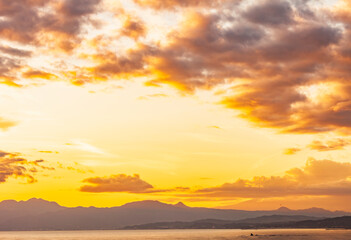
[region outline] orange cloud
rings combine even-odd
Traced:
[[[350,119],[348,85],[344,80],[350,75],[348,66],[350,59],[346,47],[349,42],[348,30],[344,30],[331,23],[322,25],[315,22],[318,16],[329,17],[310,5],[303,5],[286,1],[265,1],[253,5],[245,9],[232,5],[243,18],[234,19],[220,10],[215,14],[191,14],[184,21],[182,27],[170,34],[168,44],[162,48],[146,61],[151,73],[156,77],[151,81],[157,85],[168,84],[177,88],[182,91],[191,92],[195,89],[202,88],[206,89],[228,82],[234,82],[238,79],[247,79],[243,84],[240,80],[233,90],[233,94],[225,97],[221,103],[231,109],[240,111],[240,116],[260,127],[275,128],[280,132],[299,133],[311,133],[333,131],[338,131],[344,128],[350,128]],[[325,92],[320,86],[330,87],[329,92]],[[281,28],[282,24],[290,27]],[[346,22],[338,22],[347,26]],[[339,86],[332,89],[333,84]],[[340,47],[340,51],[334,50]]]
[[[336,197],[351,197],[351,164],[336,162],[328,160],[317,160],[310,158],[303,167],[290,169],[281,176],[256,176],[251,179],[239,179],[233,182],[223,184],[215,187],[201,188],[179,187],[168,189],[158,189],[143,180],[136,174],[132,176],[121,174],[108,177],[98,177],[86,179],[82,181],[89,184],[79,188],[83,192],[93,192],[97,193],[104,192],[120,192],[146,194],[151,194],[160,193],[165,195],[181,197],[188,199],[215,199],[226,200],[235,198],[240,199],[265,199],[288,198],[293,196],[306,197],[321,197],[325,196]]]
[[[227,0],[165,0],[161,1],[155,0],[134,0],[138,5],[149,7],[160,10],[161,9],[173,9],[177,7],[206,7],[213,6],[222,2],[229,1]]]
[[[80,191],[85,192],[118,192],[139,193],[148,192],[153,190],[153,186],[141,179],[140,179],[139,175],[135,174],[131,176],[123,174],[113,175],[109,177],[105,177],[101,178],[102,177],[89,178],[82,181],[93,185],[85,185],[80,188]]]
[[[57,79],[57,76],[53,74],[47,72],[36,70],[30,70],[25,72],[21,75],[25,78],[33,79],[34,78],[47,79],[45,80]]]
[[[293,155],[302,150],[299,148],[289,148],[284,150],[284,154],[289,155]]]
[[[192,196],[223,198],[231,198],[235,197],[240,198],[271,198],[293,196],[351,196],[351,190],[350,192],[351,183],[350,179],[351,175],[351,163],[341,163],[328,160],[323,160],[319,161],[314,159],[309,159],[304,167],[300,168],[294,168],[289,170],[282,176],[269,176],[271,177],[259,176],[255,177],[250,180],[246,179],[239,179],[235,182],[223,184],[217,187],[199,189],[192,194]]]
[[[58,161],[56,167],[64,170],[73,171],[74,171],[78,173],[84,174],[89,172],[90,173],[94,173],[94,171],[88,168],[82,166],[76,162],[74,162],[74,165],[64,165],[63,163],[59,162]]]
[[[41,160],[30,161],[24,158],[19,157],[20,153],[11,153],[0,151],[0,183],[5,183],[10,177],[21,178],[26,179],[27,183],[34,183],[37,181],[34,176],[40,169],[45,170],[54,170],[54,168],[44,166],[41,164],[45,161]]]
[[[140,100],[148,100],[152,98],[168,97],[168,95],[159,93],[155,94],[152,94],[144,96],[141,96],[137,98]]]
[[[138,174],[131,175],[121,174],[114,175],[107,177],[100,177],[88,178],[83,180],[84,183],[88,183],[90,185],[85,185],[80,188],[80,191],[85,192],[99,193],[106,192],[121,192],[139,194],[162,194],[176,192],[186,192],[190,191],[190,187],[178,187],[167,189],[159,189],[155,188],[150,184],[140,178]]]
[[[95,12],[97,4],[99,4],[100,0],[59,0],[58,2],[54,1],[35,1],[27,0],[11,1],[11,3],[5,0],[0,0],[1,16],[5,17],[0,26],[1,39],[2,38],[22,43],[32,43],[37,44],[40,42],[40,38],[44,37],[46,32],[55,32],[59,34],[66,34],[67,37],[76,38],[80,32],[82,24],[89,20],[85,17]],[[40,11],[47,7],[55,12],[47,11]]]
[[[8,129],[17,125],[17,122],[9,120],[3,119],[5,118],[0,117],[0,129],[4,131],[8,130]]]
[[[344,149],[344,147],[348,146],[351,144],[351,140],[350,139],[346,139],[339,138],[331,140],[330,140],[325,143],[322,142],[317,140],[308,145],[308,149],[309,148],[313,150],[316,150],[321,152],[326,151],[340,150]]]
[[[44,150],[40,151],[37,151],[41,153],[46,153],[50,154],[54,153],[56,154],[60,153],[57,151],[53,151]]]
[[[114,79],[130,79],[142,76],[146,86],[161,86],[166,84],[176,88],[183,93],[191,94],[197,89],[210,89],[219,85],[236,85],[225,94],[221,102],[225,107],[238,111],[239,116],[259,127],[273,128],[282,133],[348,132],[351,127],[350,75],[351,51],[350,46],[351,36],[349,11],[350,7],[347,0],[343,9],[321,9],[308,0],[304,5],[299,1],[277,0],[267,0],[249,4],[244,0],[200,0],[134,0],[138,5],[152,7],[156,15],[162,10],[189,7],[184,15],[184,20],[165,37],[165,41],[148,40],[148,22],[142,22],[141,18],[121,9],[122,28],[115,31],[107,31],[96,36],[93,49],[87,49],[81,45],[83,39],[100,27],[93,16],[97,13],[109,13],[110,9],[103,9],[100,0],[76,0],[40,1],[20,0],[11,2],[0,0],[0,38],[15,44],[0,47],[0,51],[4,54],[0,58],[0,83],[20,87],[16,81],[22,77],[36,77],[55,80],[57,76],[78,86],[88,83],[92,83]],[[26,68],[33,53],[47,51],[53,53],[56,49],[67,51],[61,54],[62,60],[55,73],[47,73],[42,69],[20,75],[21,69]],[[133,49],[121,50],[115,48],[115,41],[120,41],[123,35],[136,45]],[[65,62],[77,48],[79,66],[70,66],[71,62]],[[16,43],[30,48],[31,52],[16,47]],[[24,85],[33,83],[22,78]]]
[[[126,36],[135,39],[133,40],[137,40],[141,37],[144,37],[146,34],[146,27],[144,23],[139,19],[128,14],[124,22],[122,29],[120,33],[122,36]]]
[[[31,0],[24,0],[14,1],[0,0],[0,39],[10,42],[8,46],[0,46],[0,50],[3,54],[0,58],[0,83],[16,87],[23,86],[16,82],[21,79],[20,69],[28,67],[27,61],[32,57],[34,52],[39,53],[45,50],[45,54],[60,51],[64,51],[69,52],[78,47],[81,40],[82,27],[92,24],[90,16],[98,11],[98,6],[101,0],[63,0],[53,1]],[[44,75],[42,70],[35,70],[38,72],[27,73],[27,78],[35,77],[40,78],[51,79],[55,77],[50,72]],[[20,48],[14,47],[18,45],[25,47],[30,47],[31,51]],[[58,72],[66,70],[58,69]],[[30,85],[32,82],[27,81]]]

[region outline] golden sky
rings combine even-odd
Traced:
[[[0,200],[10,199],[25,200],[34,197],[55,201],[64,206],[116,206],[129,202],[149,199],[172,203],[181,201],[190,206],[196,206],[247,209],[274,209],[282,205],[292,208],[322,207],[333,210],[351,210],[351,164],[350,160],[351,144],[351,4],[350,0],[264,0],[260,1],[238,0],[0,0],[0,176]]]

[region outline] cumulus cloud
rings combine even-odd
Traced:
[[[250,179],[238,179],[235,181],[222,184],[218,186],[202,188],[196,187],[178,187],[167,189],[158,189],[149,183],[141,179],[139,175],[128,175],[122,174],[105,177],[101,177],[89,178],[82,181],[87,184],[81,187],[79,191],[94,193],[114,192],[138,194],[159,194],[166,196],[188,199],[190,201],[210,201],[215,199],[217,201],[226,201],[234,199],[243,199],[241,203],[228,207],[232,208],[257,209],[255,204],[262,203],[259,209],[270,209],[283,204],[296,208],[310,206],[310,207],[321,206],[331,209],[339,209],[331,204],[340,203],[345,204],[351,197],[351,164],[347,162],[338,162],[327,160],[318,160],[310,158],[303,167],[295,168],[290,169],[280,176],[256,176]]]
[[[102,177],[88,178],[82,181],[91,185],[85,185],[80,188],[80,191],[85,192],[116,192],[139,193],[145,193],[149,192],[153,190],[153,186],[141,179],[139,175],[135,174],[131,176],[123,174],[113,175],[109,177]]]
[[[42,164],[46,161],[42,160],[43,159],[31,161],[21,157],[19,153],[11,153],[0,151],[0,183],[4,183],[11,177],[17,178],[21,178],[25,179],[29,183],[35,183],[36,181],[35,174],[41,170],[54,170],[54,168],[48,167]]]
[[[251,179],[239,179],[231,183],[225,183],[220,186],[200,189],[195,192],[195,196],[210,197],[231,198],[235,197],[242,198],[268,198],[292,196],[350,196],[351,194],[350,188],[351,184],[350,178],[351,176],[351,163],[341,163],[328,160],[321,160],[309,159],[304,167],[291,169],[285,172],[285,175],[281,176],[272,176],[268,177],[264,176],[257,176]]]
[[[316,140],[314,141],[310,144],[307,147],[313,150],[316,150],[321,152],[326,151],[341,150],[345,148],[347,146],[351,145],[351,140],[347,138],[336,138],[338,139],[334,139],[327,141],[324,143],[321,141]]]
[[[100,0],[52,0],[48,1],[36,0],[22,0],[16,1],[0,0],[0,40],[4,40],[10,44],[4,45],[0,45],[0,51],[4,54],[0,58],[0,83],[16,87],[24,86],[17,82],[22,79],[32,79],[33,74],[27,73],[21,74],[22,70],[27,69],[32,57],[37,57],[44,50],[46,55],[50,55],[50,53],[60,51],[70,52],[79,46],[82,39],[83,26],[94,24],[90,16],[97,12]],[[47,72],[45,78],[43,74],[45,71],[39,69],[34,72],[35,77],[51,80],[55,74]],[[31,84],[29,80],[26,84],[25,85]],[[58,72],[63,71],[60,68]]]
[[[252,7],[244,13],[244,17],[253,23],[266,25],[275,26],[290,24],[293,22],[293,9],[288,1],[280,0],[267,0],[269,1],[264,1]]]
[[[19,87],[18,78],[22,79],[24,84],[33,84],[33,79],[64,80],[79,85],[115,79],[128,79],[142,76],[147,86],[160,86],[168,84],[190,95],[198,89],[211,89],[219,85],[227,89],[221,94],[223,106],[235,110],[239,116],[260,127],[273,128],[282,133],[290,133],[349,132],[351,127],[351,108],[350,93],[351,31],[350,3],[346,0],[344,8],[322,9],[315,1],[269,0],[256,3],[246,0],[237,1],[231,0],[167,0],[163,1],[145,0],[133,0],[137,5],[153,8],[153,14],[163,17],[164,9],[185,18],[176,27],[172,27],[164,40],[154,39],[148,30],[151,26],[142,16],[123,9],[117,13],[110,9],[104,7],[101,0],[59,0],[55,1],[29,0],[10,1],[0,0],[0,38],[12,44],[0,47],[4,56],[0,56],[0,83]],[[37,50],[53,53],[59,50],[64,50],[60,63],[52,72],[39,66],[35,69],[28,68],[31,58]],[[94,36],[100,25],[94,17],[100,13],[104,16],[121,15],[120,26],[99,32],[102,36]],[[94,47],[89,49],[83,39],[91,35],[96,39]],[[132,47],[117,47],[116,42],[125,41],[121,36],[128,37]],[[67,62],[72,56],[76,61]],[[186,11],[177,11],[186,7]]]
[[[101,0],[71,0],[49,1],[38,1],[24,0],[14,1],[0,0],[0,16],[4,17],[0,22],[0,29],[1,37],[6,39],[23,43],[45,44],[39,40],[44,37],[48,33],[59,33],[75,38],[81,29],[81,24],[85,21],[84,17],[95,12],[95,7]],[[48,11],[49,8],[52,11]]]
[[[146,25],[139,19],[128,14],[123,24],[123,26],[120,33],[122,36],[126,36],[135,39],[133,40],[137,40],[141,37],[144,37],[146,34]]]
[[[110,177],[100,177],[88,178],[82,181],[88,184],[81,186],[80,191],[85,192],[97,193],[108,192],[121,192],[139,194],[153,194],[157,193],[165,195],[181,197],[192,199],[204,199],[213,198],[222,200],[235,198],[242,199],[270,199],[295,197],[351,197],[351,163],[345,162],[337,162],[329,160],[318,160],[310,158],[303,167],[290,169],[280,176],[256,176],[251,179],[238,179],[233,182],[229,182],[218,186],[202,188],[184,187],[178,187],[167,189],[158,189],[149,183],[143,180],[136,174],[132,176],[123,174],[108,176]]]
[[[240,7],[234,7],[243,18],[234,16],[223,11],[212,14],[195,13],[188,15],[181,27],[170,35],[170,43],[151,57],[147,63],[150,71],[156,76],[152,81],[155,86],[163,83],[172,85],[184,91],[190,92],[198,88],[211,88],[220,84],[231,82],[235,83],[235,88],[228,90],[234,94],[226,94],[223,98],[222,104],[226,107],[240,111],[240,116],[261,127],[276,128],[279,132],[310,133],[333,131],[349,128],[349,99],[347,78],[350,74],[346,66],[349,60],[345,59],[348,51],[342,46],[349,42],[346,37],[349,30],[335,25],[336,22],[347,27],[347,22],[330,18],[322,11],[309,5],[293,4],[289,1],[266,1],[240,11]],[[316,13],[313,19],[308,11]],[[279,14],[266,14],[269,12],[279,12]],[[284,28],[273,26],[285,24]],[[321,21],[315,21],[319,16]]]
[[[88,184],[84,185],[80,188],[80,191],[85,192],[97,193],[110,192],[119,192],[139,194],[168,194],[176,192],[189,192],[191,188],[187,187],[177,187],[166,189],[162,189],[156,188],[152,185],[146,181],[142,180],[138,174],[131,175],[121,174],[116,175],[112,175],[107,177],[96,177],[84,179],[83,182]]]

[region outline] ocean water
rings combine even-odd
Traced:
[[[0,239],[3,240],[123,240],[158,240],[162,239],[169,240],[200,240],[204,239],[209,240],[244,240],[248,239],[283,240],[351,240],[351,230],[129,230],[124,231],[53,231],[31,232],[0,232]],[[252,232],[255,236],[249,236]]]

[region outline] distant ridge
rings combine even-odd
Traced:
[[[279,212],[291,212],[292,210],[286,207],[280,207],[280,208],[276,210]]]
[[[174,205],[174,206],[182,208],[188,208],[188,206],[187,206],[183,203],[182,202],[178,202],[178,203]]]
[[[210,219],[208,219],[190,222],[163,222],[140,225],[130,226],[124,228],[127,229],[133,230],[140,229],[208,229],[263,229],[286,228],[293,228],[300,229],[309,228],[314,229],[327,228],[331,229],[335,228],[340,229],[351,229],[351,216],[347,216],[335,218],[319,219],[313,219],[313,217],[303,216],[295,216],[275,215],[270,216],[265,216],[256,218],[233,221]]]
[[[256,219],[265,222],[269,219],[275,218],[280,221],[291,220],[316,220],[316,218],[332,218],[344,216],[351,216],[351,213],[338,211],[334,212],[323,209],[316,208],[301,210],[293,210],[286,208],[282,208],[270,211],[252,211],[221,209],[190,207],[181,202],[174,204],[167,204],[157,201],[143,201],[127,203],[121,206],[108,208],[84,207],[76,207],[70,208],[61,206],[55,202],[51,202],[41,199],[32,198],[27,201],[18,201],[8,200],[0,202],[0,230],[85,230],[120,229],[129,226],[147,224],[159,222],[180,222],[203,221],[207,219],[215,219],[215,221],[244,221],[244,219]]]

